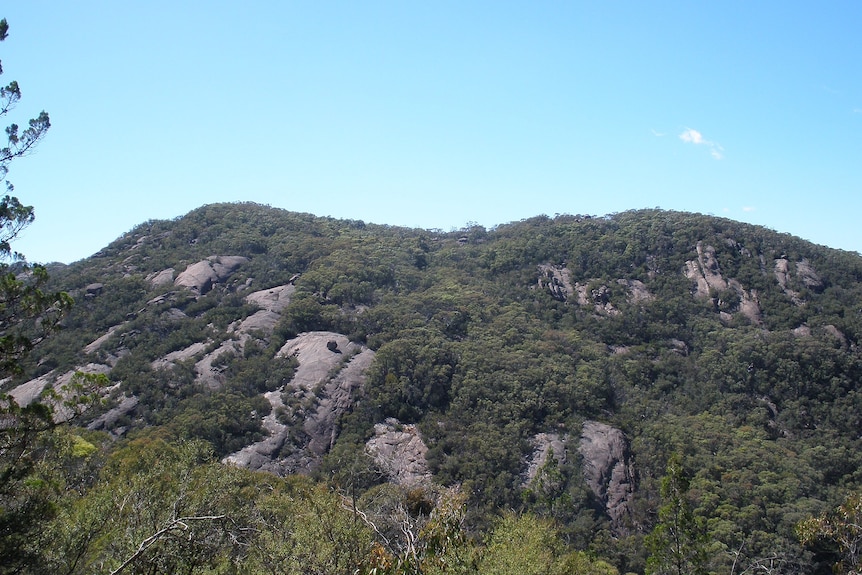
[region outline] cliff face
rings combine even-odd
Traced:
[[[579,460],[582,477],[601,511],[608,518],[612,533],[620,537],[634,531],[632,508],[636,490],[636,475],[628,440],[622,431],[607,424],[588,420],[583,423],[580,436],[576,438],[556,433],[539,433],[531,439],[532,451],[528,458],[524,484],[526,489],[559,489],[561,485],[547,485],[556,479],[547,471],[551,467],[558,468],[565,465],[576,456]]]
[[[624,534],[633,530],[631,508],[636,488],[634,467],[632,462],[629,444],[622,431],[605,424],[593,421],[588,421],[583,424],[578,450],[583,460],[583,472],[585,480],[595,496],[602,505],[610,520],[613,531],[618,534]]]

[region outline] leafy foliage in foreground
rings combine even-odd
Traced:
[[[563,573],[577,565],[580,573],[615,575],[615,569],[582,553],[567,552],[553,525],[529,515],[505,517],[494,529],[487,545],[478,545],[466,536],[462,524],[464,499],[455,492],[442,492],[431,515],[409,514],[396,493],[393,507],[373,515],[352,509],[344,497],[301,477],[284,478],[228,467],[212,461],[210,448],[204,442],[182,442],[172,445],[157,437],[149,436],[135,440],[105,458],[104,447],[93,446],[84,453],[70,445],[56,448],[64,464],[52,474],[67,483],[65,494],[54,496],[52,518],[42,522],[37,533],[20,544],[19,555],[3,563],[0,572],[53,573],[293,573],[340,574],[425,573]],[[80,477],[98,467],[99,477],[84,486]],[[393,542],[380,536],[387,529],[402,540]],[[521,552],[514,552],[511,541],[519,542]],[[105,438],[91,437],[97,444]]]

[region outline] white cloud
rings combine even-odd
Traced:
[[[702,144],[706,142],[703,138],[702,134],[696,130],[688,128],[687,127],[679,137],[680,137],[683,141],[696,144]]]
[[[708,147],[713,158],[717,160],[723,159],[724,155],[724,148],[719,144],[706,139],[703,136],[699,131],[689,128],[685,128],[683,132],[678,136],[682,141],[696,145],[703,145]]]
[[[654,129],[651,129],[652,133],[657,137],[661,137],[667,135],[664,133],[659,132]]]
[[[756,211],[756,208],[752,206],[743,206],[742,209],[743,212],[752,212]]]

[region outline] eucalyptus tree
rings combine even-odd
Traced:
[[[43,110],[37,117],[29,120],[27,127],[23,129],[16,123],[9,124],[5,129],[7,140],[4,147],[0,149],[0,177],[5,183],[6,193],[0,200],[0,376],[8,376],[19,368],[22,357],[54,328],[62,314],[72,304],[70,299],[65,293],[45,293],[43,289],[48,278],[44,267],[26,264],[22,255],[13,251],[11,243],[34,219],[34,208],[24,204],[12,194],[14,187],[6,178],[11,162],[32,152],[50,128],[50,118]],[[0,118],[5,118],[18,105],[22,94],[18,82],[13,80],[0,88]],[[5,18],[0,23],[0,41],[5,41],[8,36],[9,26]],[[0,74],[4,73],[0,63]]]
[[[12,250],[11,242],[34,220],[34,210],[11,195],[15,187],[6,179],[11,162],[32,152],[50,127],[49,115],[43,111],[22,129],[17,123],[10,123],[5,129],[7,139],[0,151],[0,177],[6,185],[6,194],[0,198],[0,379],[6,380],[20,371],[22,358],[56,327],[63,314],[71,305],[72,299],[65,293],[47,293],[43,290],[48,278],[45,267],[26,264],[22,255]],[[27,551],[45,516],[50,514],[52,506],[48,483],[33,475],[40,462],[49,457],[53,438],[44,436],[54,425],[51,408],[39,402],[20,407],[11,397],[0,394],[0,515],[0,572],[13,571],[30,559]],[[15,80],[0,88],[0,117],[5,119],[21,100],[21,88]],[[5,18],[0,23],[0,42],[8,38],[9,26]]]
[[[683,468],[681,455],[673,454],[668,461],[666,474],[661,481],[661,495],[663,504],[658,510],[658,523],[646,539],[645,543],[650,554],[647,563],[646,574],[651,575],[704,575],[707,571],[707,544],[705,523],[694,514],[689,498],[689,479]]]

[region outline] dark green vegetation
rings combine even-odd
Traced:
[[[137,227],[92,257],[69,266],[49,266],[54,289],[67,291],[76,300],[60,331],[35,350],[8,388],[51,371],[63,373],[95,361],[110,363],[111,398],[134,394],[139,405],[114,424],[115,434],[56,429],[39,441],[56,442],[56,459],[35,459],[29,472],[50,519],[27,542],[31,571],[110,572],[132,557],[128,572],[289,572],[304,561],[321,565],[303,572],[529,573],[570,573],[639,572],[666,573],[827,572],[842,551],[827,542],[803,548],[796,530],[801,521],[833,509],[862,486],[862,351],[862,258],[758,227],[706,216],[651,210],[596,216],[538,217],[489,230],[476,226],[453,232],[404,229],[297,214],[251,204],[205,206],[175,221],[152,221]],[[274,356],[284,342],[305,331],[335,331],[377,352],[362,391],[339,421],[337,441],[310,480],[255,474],[211,462],[265,436],[259,420],[271,408],[261,395],[290,381],[297,364]],[[542,484],[525,487],[524,476],[536,434],[553,433],[577,439],[587,419],[622,429],[630,443],[637,488],[624,526],[614,526],[586,482],[575,448],[563,462],[547,464]],[[193,361],[156,371],[151,363],[200,341],[215,349],[226,337],[228,325],[255,312],[242,294],[291,282],[296,289],[274,332],[220,361],[223,384],[214,389],[196,384]],[[418,426],[436,486],[413,492],[385,484],[364,452],[374,425],[390,417]],[[170,267],[178,272],[213,255],[249,258],[227,280],[199,296],[171,284],[156,286],[148,279]],[[88,355],[82,348],[119,325],[104,348]],[[369,527],[361,514],[381,516]],[[91,419],[113,404],[89,411]]]

